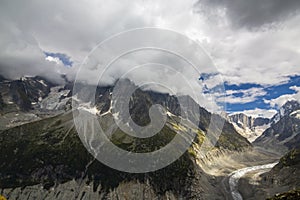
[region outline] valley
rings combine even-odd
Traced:
[[[231,193],[234,200],[242,200],[243,198],[239,191],[238,192],[239,184],[239,180],[244,176],[251,173],[251,179],[254,179],[254,181],[256,180],[258,176],[264,173],[265,173],[275,166],[278,162],[274,162],[276,163],[273,163],[262,165],[253,166],[240,169],[233,172],[229,175],[229,184]]]

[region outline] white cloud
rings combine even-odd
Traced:
[[[243,104],[244,103],[252,102],[263,96],[267,94],[267,92],[262,88],[248,88],[250,89],[232,90],[226,90],[226,93],[225,98],[221,99],[217,99],[220,101],[224,101],[227,103],[234,104],[239,103]]]
[[[13,24],[25,32],[32,34],[38,41],[38,45],[43,49],[49,52],[60,52],[71,56],[75,61],[79,62],[101,41],[112,35],[128,29],[153,25],[152,18],[146,18],[145,13],[141,12],[142,1],[130,1],[126,0],[122,1],[115,0],[107,1],[101,1],[93,0],[89,1],[81,0],[75,3],[71,0],[61,1],[52,1],[48,0],[41,2],[30,0],[26,2],[21,1],[7,2],[1,2],[1,18],[9,23]]]
[[[1,29],[0,36],[0,74],[13,79],[28,75],[37,75],[46,76],[51,79],[57,81],[61,81],[60,75],[57,73],[65,71],[65,67],[62,65],[47,61],[45,56],[42,50],[38,45],[38,43],[34,37],[30,34],[25,33],[13,24],[8,24],[0,20],[0,25]]]
[[[244,10],[244,4],[235,5],[226,1],[220,4],[209,12],[198,9],[199,5],[195,6],[196,0],[180,1],[143,1],[139,0],[131,1],[124,0],[100,1],[93,0],[89,1],[77,1],[75,5],[74,1],[45,1],[39,2],[33,1],[1,2],[0,11],[0,19],[22,31],[22,35],[32,35],[38,42],[34,45],[49,52],[58,52],[67,54],[74,60],[74,64],[80,64],[83,59],[92,49],[97,44],[108,37],[119,32],[137,27],[154,26],[172,29],[186,34],[199,42],[213,58],[223,76],[224,80],[232,84],[249,83],[256,83],[265,85],[278,84],[287,80],[290,75],[300,74],[300,48],[300,42],[298,38],[300,31],[298,24],[300,15],[287,16],[278,24],[274,16],[256,15],[255,22],[259,22],[259,16],[267,22],[271,20],[275,28],[259,28],[252,30],[242,27],[238,29],[231,27],[230,22],[234,14],[225,13],[228,6],[237,12]],[[287,13],[283,9],[294,9],[290,6],[284,6],[279,13]],[[247,12],[247,19],[252,20],[251,13]],[[267,9],[275,9],[268,4]],[[208,3],[199,1],[204,5]],[[6,26],[0,29],[6,30]],[[245,17],[244,23],[248,22]],[[252,26],[254,22],[249,22]]]
[[[246,29],[232,30],[227,27],[217,26],[215,32],[218,34],[214,34],[210,42],[205,45],[211,53],[225,80],[232,84],[251,83],[255,83],[263,85],[270,85],[279,84],[288,80],[288,76],[300,74],[300,54],[299,49],[300,41],[296,39],[300,29],[295,19],[290,19],[281,27],[268,30],[257,30],[256,32],[252,32]],[[297,15],[297,19],[299,22],[300,17]],[[225,28],[225,31],[220,30]]]
[[[53,62],[59,65],[63,65],[62,61],[57,57],[47,56],[45,59],[48,61]]]
[[[268,109],[270,110],[264,109],[256,108],[252,110],[246,110],[234,113],[231,113],[230,115],[239,113],[243,113],[248,116],[251,116],[256,118],[259,117],[268,118],[272,118],[277,112],[277,110],[273,109]]]

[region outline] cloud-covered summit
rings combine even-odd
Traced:
[[[44,75],[59,81],[58,73],[67,74],[69,80],[73,78],[82,61],[95,46],[107,38],[120,32],[143,27],[156,27],[174,30],[184,34],[196,41],[210,56],[216,65],[226,84],[239,86],[246,84],[254,84],[264,88],[281,85],[289,81],[291,77],[300,75],[300,42],[299,38],[300,30],[299,22],[300,18],[300,1],[296,0],[281,1],[277,0],[252,1],[244,0],[189,0],[185,1],[177,0],[172,1],[144,0],[123,1],[119,0],[104,1],[92,0],[88,1],[80,0],[75,2],[70,0],[64,1],[37,1],[31,0],[27,1],[0,1],[0,74],[12,78],[17,78],[24,75]],[[239,89],[246,94],[244,98],[234,91],[235,95],[228,95],[229,107],[242,97],[245,105],[257,98],[256,91],[262,95],[258,98],[265,98],[256,88],[244,92],[245,87]],[[44,52],[57,53],[71,57],[72,67],[65,67],[64,63],[47,57]]]

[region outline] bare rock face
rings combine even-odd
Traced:
[[[241,135],[245,137],[251,142],[252,142],[263,133],[263,131],[269,127],[270,119],[266,118],[258,117],[257,118],[250,116],[248,116],[242,113],[237,113],[239,114],[233,114],[228,116],[229,121],[233,124],[236,129]]]
[[[17,110],[24,111],[28,111],[32,109],[37,102],[38,104],[39,98],[43,98],[47,96],[50,92],[50,88],[56,85],[41,77],[23,77],[19,80],[8,80],[4,79],[4,78],[0,80],[0,89],[2,105],[3,107],[2,112],[8,112]]]
[[[84,181],[74,180],[66,182],[50,188],[51,189],[45,189],[42,185],[38,185],[28,186],[24,188],[4,189],[0,192],[5,196],[9,196],[9,199],[39,199],[50,200],[54,199],[61,200],[68,199],[81,200],[104,199],[127,199],[125,198],[134,199],[151,199],[158,198],[151,186],[144,183],[134,182],[121,183],[118,187],[112,190],[103,193],[103,189],[100,185],[96,188],[93,188],[93,182],[88,184]],[[174,195],[170,194],[166,194],[166,199],[175,199]]]
[[[284,104],[278,113],[272,120],[270,128],[266,129],[261,136],[257,138],[254,142],[255,145],[262,146],[266,148],[272,149],[279,152],[284,153],[294,148],[299,148],[300,142],[300,120],[299,116],[300,104],[296,101],[288,101],[285,105]]]
[[[70,109],[70,96],[69,91],[71,90],[64,89],[64,86],[59,86],[53,83],[42,77],[36,76],[38,77],[23,77],[17,80],[10,80],[0,77],[0,130],[1,130],[20,125],[58,114],[58,112],[62,112],[66,110]]]

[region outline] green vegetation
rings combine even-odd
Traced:
[[[0,133],[0,145],[1,153],[0,157],[2,161],[0,165],[1,176],[0,185],[1,188],[10,187],[15,187],[40,183],[48,185],[57,181],[62,182],[68,180],[72,177],[80,177],[78,170],[84,170],[86,163],[93,158],[88,153],[81,143],[74,128],[69,124],[58,125],[63,122],[55,118],[50,118],[48,119],[9,129]],[[64,116],[58,117],[63,119]]]
[[[300,149],[294,149],[290,151],[287,154],[281,158],[279,163],[275,166],[274,170],[279,170],[283,168],[284,167],[293,167],[295,168],[299,167],[295,165],[300,165]]]
[[[294,149],[292,150],[287,154],[283,157],[281,158],[280,162],[285,166],[290,166],[298,164],[300,164],[300,149]]]
[[[4,109],[3,108],[5,105],[3,101],[1,93],[0,94],[0,111]]]
[[[241,151],[248,147],[251,147],[251,144],[246,140],[248,139],[243,138],[240,134],[236,133],[235,129],[233,128],[231,124],[227,123],[225,123],[223,128],[222,133],[219,138],[217,142],[216,147],[221,147],[230,150],[237,151]]]
[[[164,126],[162,130],[160,132],[149,138],[136,138],[129,135],[125,133],[118,128],[116,132],[112,135],[112,137],[111,141],[116,145],[123,149],[127,150],[128,151],[142,153],[147,152],[151,152],[159,149],[165,146],[173,139],[176,134],[177,133],[167,126]]]
[[[19,126],[0,132],[0,147],[1,151],[0,158],[2,162],[0,164],[0,188],[12,188],[38,184],[43,184],[44,188],[48,189],[56,184],[65,182],[73,179],[80,180],[87,178],[87,182],[94,182],[94,191],[101,184],[102,191],[108,191],[118,186],[120,183],[132,180],[137,180],[142,183],[147,180],[158,194],[163,194],[171,189],[174,194],[181,194],[184,190],[183,185],[188,188],[191,184],[192,178],[195,168],[193,160],[188,152],[184,153],[179,159],[170,165],[158,171],[142,174],[131,174],[115,170],[108,167],[93,158],[86,150],[78,136],[72,120],[72,112],[69,113]],[[125,138],[124,134],[120,131],[113,136],[113,142],[126,148],[141,152],[144,144],[151,149],[151,144],[155,143],[158,147],[166,143],[173,138],[176,133],[169,127],[165,125],[160,134],[147,140],[137,140],[132,137],[128,144],[122,144]]]

